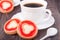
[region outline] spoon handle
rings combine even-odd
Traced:
[[[43,40],[49,36],[47,35],[46,35],[39,40]]]

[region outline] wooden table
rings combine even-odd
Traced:
[[[55,24],[51,27],[53,27],[57,28],[59,32],[58,33],[56,36],[50,37],[45,40],[60,40],[60,13],[59,15],[60,8],[59,3],[60,1],[58,0],[47,0],[48,4],[48,7],[47,8],[51,9],[53,17],[55,18]],[[5,34],[4,29],[3,31],[4,23],[8,20],[12,17],[12,16],[18,12],[20,12],[20,8],[19,5],[16,7],[15,7],[14,11],[13,11],[10,13],[6,15],[7,14],[4,14],[0,13],[0,40],[25,40],[21,38],[16,34],[17,35],[9,35]],[[47,29],[43,30],[41,30],[39,31],[37,36],[31,40],[38,40],[43,37],[46,33],[46,31]],[[7,17],[7,15],[8,15],[8,16]]]

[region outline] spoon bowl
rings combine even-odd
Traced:
[[[52,36],[56,35],[58,31],[57,30],[56,28],[49,28],[47,31],[47,35]]]
[[[56,35],[58,32],[58,30],[57,29],[52,27],[53,28],[49,28],[47,31],[47,34],[42,38],[39,40],[43,40],[48,37]]]

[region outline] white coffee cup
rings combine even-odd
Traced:
[[[20,19],[20,20],[30,20],[36,23],[37,24],[44,22],[50,19],[51,16],[51,11],[49,9],[46,9],[47,8],[47,2],[46,1],[42,1],[42,0],[31,0],[29,1],[29,0],[21,1],[20,4],[21,5],[21,13],[16,14],[16,18]],[[34,7],[32,8],[31,7],[24,6],[25,4],[29,4],[29,3],[37,3],[43,5],[43,6],[40,7],[36,7],[34,8]],[[46,17],[46,13],[48,16]],[[48,14],[46,12],[48,12]],[[46,17],[46,18],[45,17]]]

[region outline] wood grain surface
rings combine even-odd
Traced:
[[[55,19],[55,24],[50,27],[54,27],[57,28],[59,32],[58,33],[56,36],[51,37],[44,39],[47,40],[60,40],[60,1],[58,0],[47,0],[48,4],[48,7],[46,7],[52,11],[52,15]],[[26,40],[24,39],[23,39],[16,34],[17,35],[9,35],[5,34],[4,29],[3,31],[4,23],[8,20],[12,17],[12,16],[18,12],[22,11],[21,10],[20,5],[16,6],[18,7],[14,7],[16,8],[10,13],[6,15],[7,14],[4,14],[0,13],[0,40]],[[47,29],[43,30],[39,30],[38,35],[34,38],[30,40],[38,40],[44,36],[45,34],[46,36],[46,31]]]

